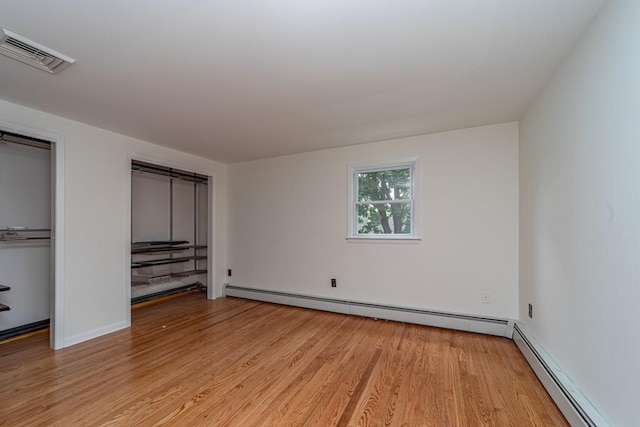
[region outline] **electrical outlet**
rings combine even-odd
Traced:
[[[482,303],[485,304],[490,304],[490,300],[491,294],[488,292],[483,292],[482,295]]]
[[[528,314],[529,318],[533,319],[533,307],[531,303],[529,303],[528,306]]]
[[[332,278],[331,281],[331,287],[337,287],[337,280],[334,278]]]
[[[228,275],[227,273],[228,277],[230,277],[232,276],[232,270],[230,269],[228,269]]]

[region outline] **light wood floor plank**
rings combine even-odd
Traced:
[[[55,352],[48,348],[48,337],[42,334],[0,345],[0,424],[10,426],[201,426],[337,426],[567,426],[566,422],[513,343],[508,339],[342,315],[231,298],[210,301],[197,293],[138,308],[132,312],[132,328]]]

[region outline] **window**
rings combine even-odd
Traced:
[[[416,160],[372,166],[350,167],[351,182],[350,190],[350,218],[349,237],[356,238],[413,239],[417,238],[416,227],[415,173],[416,169]]]

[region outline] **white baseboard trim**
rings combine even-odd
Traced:
[[[129,327],[129,325],[126,321],[122,321],[117,323],[109,325],[103,327],[73,335],[64,339],[64,347],[68,347],[77,344],[120,330]]]
[[[541,382],[571,426],[605,427],[610,426],[594,407],[533,336],[526,329],[522,323],[516,322],[514,329],[513,339],[518,347]]]
[[[293,306],[353,315],[411,323],[444,328],[512,338],[513,328],[513,321],[509,319],[494,318],[413,308],[352,301],[275,291],[234,286],[226,284],[224,295],[229,296]]]

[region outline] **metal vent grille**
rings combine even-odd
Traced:
[[[47,72],[55,74],[64,69],[75,62],[75,60],[55,51],[9,31],[3,28],[0,34],[0,54],[4,55],[30,65]]]

